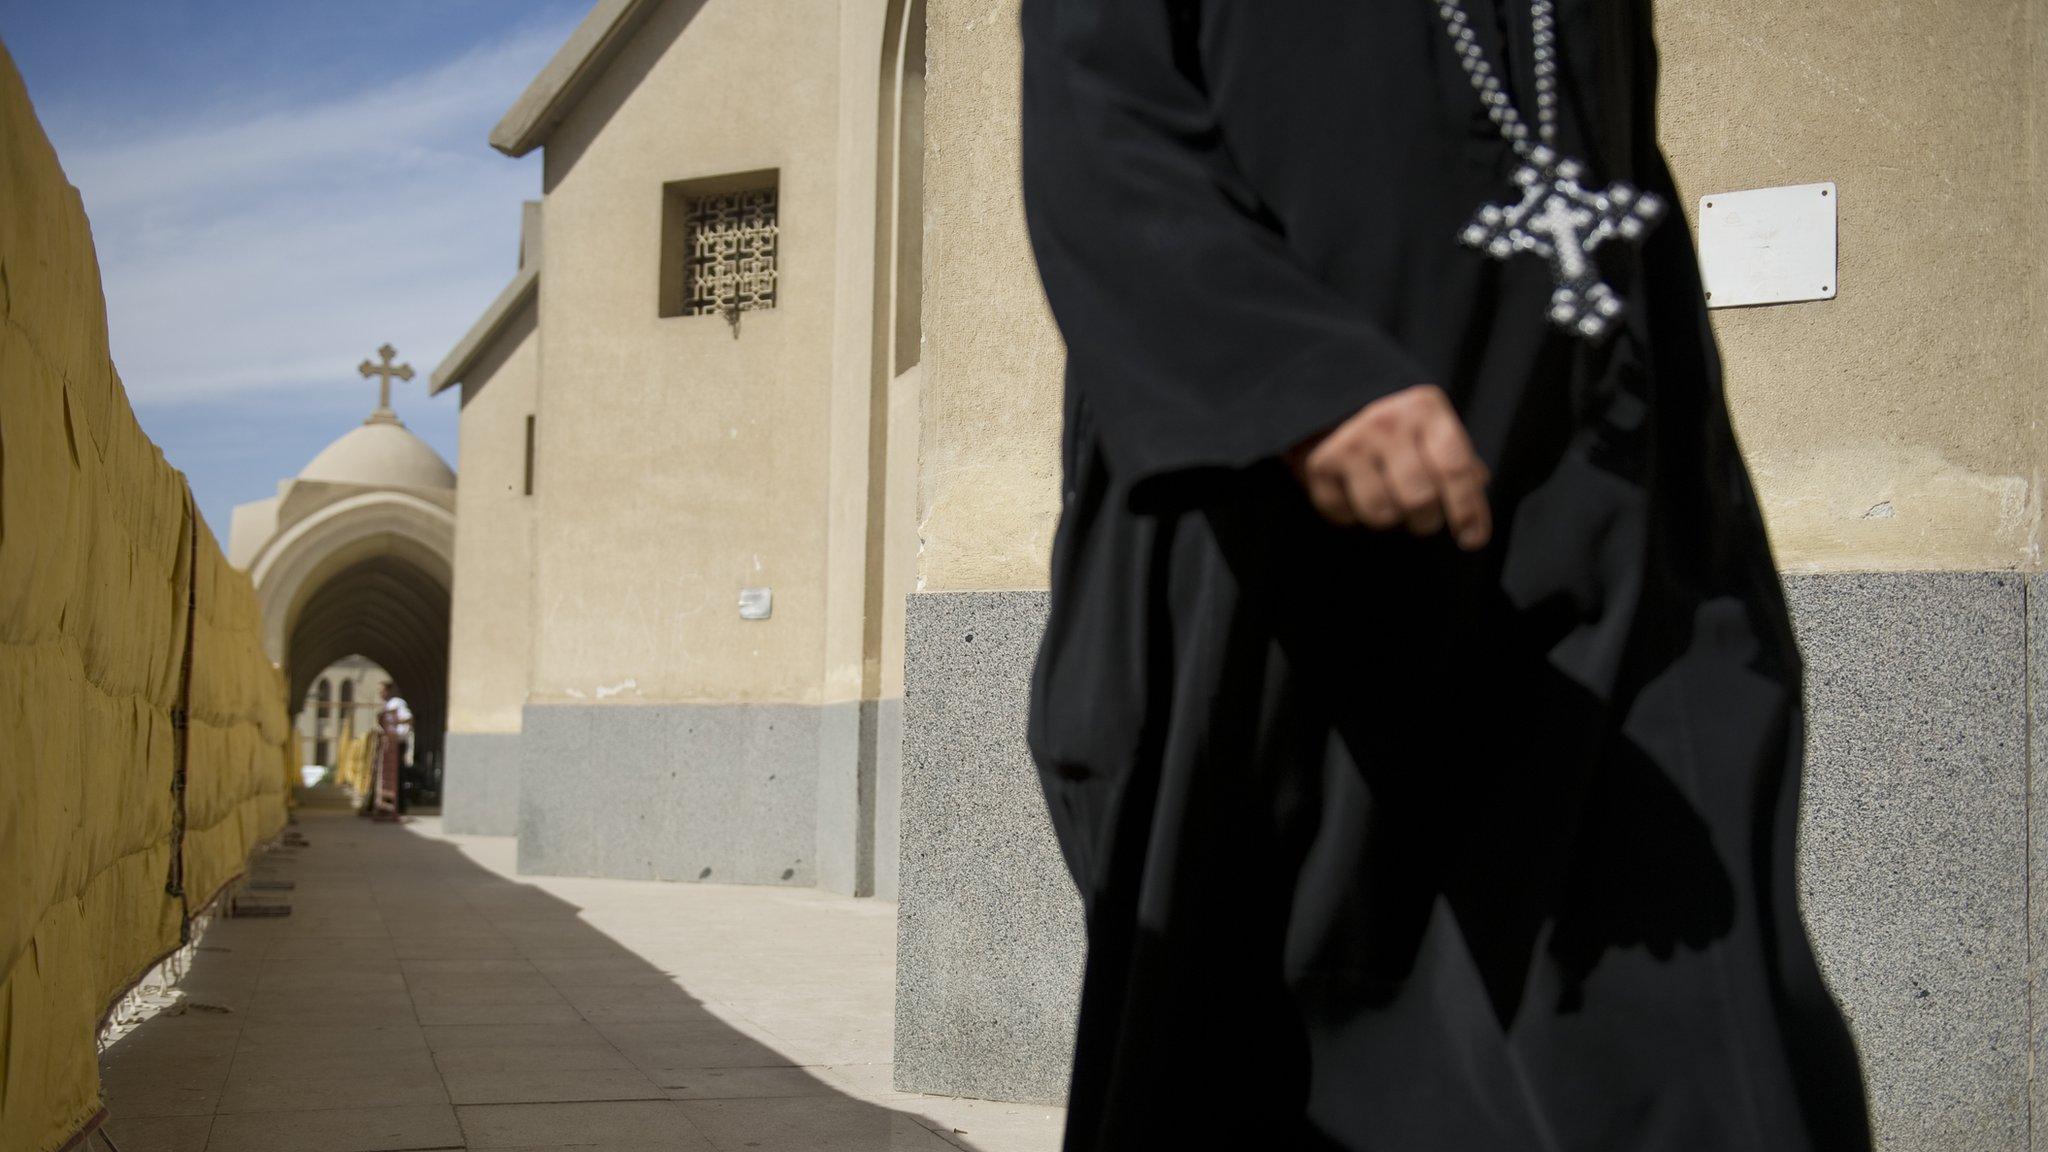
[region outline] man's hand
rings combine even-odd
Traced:
[[[1435,384],[1410,387],[1369,404],[1326,435],[1296,447],[1285,457],[1319,512],[1333,523],[1385,530],[1403,526],[1420,537],[1448,529],[1459,546],[1469,551],[1484,547],[1491,535],[1491,516],[1484,489],[1490,478],[1447,395]]]

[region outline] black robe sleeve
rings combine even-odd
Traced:
[[[1197,75],[1190,0],[1024,0],[1023,159],[1026,218],[1047,297],[1068,346],[1068,385],[1088,407],[1112,469],[1136,492],[1153,481],[1236,470],[1273,458],[1384,395],[1431,380],[1392,339],[1304,267],[1233,161]]]

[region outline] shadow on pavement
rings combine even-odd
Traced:
[[[834,996],[829,958],[776,1006],[783,1019],[818,1019],[817,1031],[793,1044],[726,1005],[708,1005],[664,971],[580,917],[577,905],[481,866],[454,843],[329,812],[301,813],[307,847],[273,849],[258,862],[258,876],[293,881],[289,918],[217,920],[201,941],[178,1008],[145,1023],[103,1055],[110,1135],[121,1152],[394,1152],[401,1149],[814,1150],[1017,1151],[1057,1147],[1054,1110],[893,1093],[887,1062],[830,1063],[831,1035],[847,1034],[886,1057],[887,1011]],[[650,925],[709,983],[786,992],[746,968],[760,959],[745,900],[774,900],[778,889],[732,889],[706,897],[701,943],[694,923]],[[833,950],[832,917],[783,910],[772,948]],[[672,903],[648,913],[674,920]]]

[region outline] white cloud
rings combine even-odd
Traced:
[[[96,142],[62,157],[91,214],[107,292],[114,355],[130,394],[139,402],[175,402],[280,386],[355,388],[353,365],[387,339],[423,373],[451,346],[514,271],[520,199],[538,195],[538,165],[506,158],[487,148],[484,134],[567,34],[566,26],[523,31],[413,77],[367,77],[362,90],[302,106],[253,108],[198,123]]]

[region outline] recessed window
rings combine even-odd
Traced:
[[[779,174],[771,170],[664,185],[660,306],[662,317],[716,315],[734,318],[739,312],[775,308],[778,298],[779,227]]]

